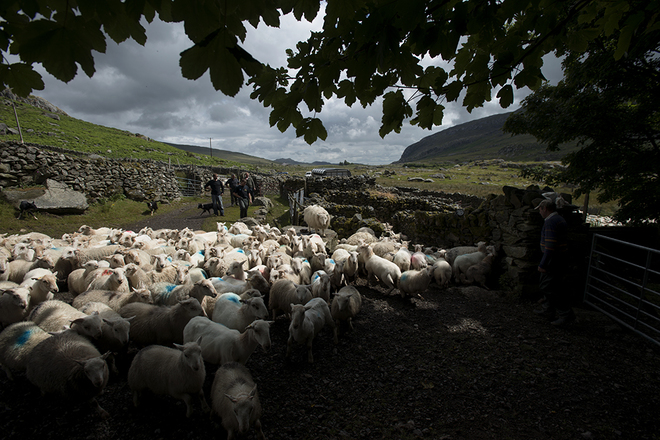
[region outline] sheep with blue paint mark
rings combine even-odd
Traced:
[[[222,324],[213,321],[205,317],[195,317],[184,327],[184,343],[194,341],[201,337],[200,345],[202,349],[202,355],[205,361],[214,364],[220,365],[232,362],[238,362],[244,365],[259,344],[265,351],[269,350],[271,345],[270,328],[271,321],[257,320],[248,325],[243,333],[235,329],[231,329]]]
[[[154,304],[170,306],[175,304],[181,300],[192,297],[197,299],[201,304],[205,296],[213,297],[217,296],[217,292],[213,284],[210,280],[204,279],[194,283],[190,282],[185,284],[156,283],[149,288],[153,298]]]
[[[224,325],[229,328],[244,332],[247,326],[257,319],[267,320],[268,316],[268,310],[265,305],[262,297],[254,297],[246,299],[241,299],[240,296],[234,293],[225,293],[219,296],[215,304],[212,319],[213,321]]]
[[[204,315],[201,305],[195,298],[187,298],[170,307],[139,303],[131,303],[122,307],[119,312],[122,317],[127,318],[136,317],[131,321],[130,334],[130,339],[138,345],[145,346],[153,344],[158,344],[168,346],[174,343],[183,344],[183,331],[187,323],[194,317]]]
[[[313,297],[322,298],[329,304],[330,298],[330,293],[331,288],[330,275],[323,270],[318,270],[313,273],[311,280],[311,289]]]
[[[13,379],[12,372],[24,372],[27,365],[27,359],[34,348],[42,341],[51,336],[50,334],[42,329],[32,321],[22,321],[10,325],[0,332],[0,364],[11,381]]]
[[[434,266],[428,266],[420,270],[411,269],[402,273],[398,281],[397,285],[402,297],[406,298],[406,295],[413,296],[417,296],[421,298],[421,293],[427,289],[433,277]]]

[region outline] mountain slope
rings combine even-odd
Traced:
[[[545,146],[538,143],[534,137],[530,135],[512,136],[502,131],[503,124],[512,112],[494,115],[455,126],[426,137],[406,148],[401,157],[395,164],[420,162],[429,163],[502,158],[514,161],[536,161],[559,160],[575,146],[566,146],[557,152],[547,152]]]

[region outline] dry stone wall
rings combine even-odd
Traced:
[[[46,149],[42,146],[31,144],[21,144],[17,142],[1,142],[0,147],[0,187],[30,186],[43,184],[47,179],[52,179],[67,185],[71,189],[84,193],[90,202],[120,194],[137,201],[150,200],[173,200],[180,197],[174,170],[163,163],[150,160],[129,159],[123,160],[113,160],[97,156],[81,157],[72,152],[55,149]]]
[[[319,204],[325,207],[333,217],[331,225],[340,238],[349,236],[362,226],[368,226],[378,232],[374,225],[385,222],[391,225],[393,231],[402,233],[414,244],[446,249],[457,246],[473,245],[480,241],[495,246],[498,252],[497,263],[492,275],[490,285],[504,288],[521,296],[533,297],[538,291],[538,276],[537,267],[541,257],[539,241],[543,220],[535,207],[542,199],[542,193],[553,190],[534,186],[524,189],[505,187],[501,195],[492,194],[486,199],[458,194],[450,194],[428,191],[404,190],[389,188],[359,186],[355,181],[350,191],[335,190],[333,185],[327,185],[326,189],[321,188],[317,194],[312,194],[305,204]],[[571,249],[569,265],[571,269],[567,288],[575,289],[577,298],[584,283],[583,276],[586,270],[589,241],[588,226],[583,223],[581,214],[573,206],[558,210],[568,223]],[[570,200],[570,195],[563,195],[565,199]]]
[[[277,193],[285,176],[272,176],[237,167],[222,167],[178,166],[146,159],[109,159],[96,155],[90,155],[60,148],[33,144],[22,144],[18,142],[0,142],[0,188],[23,187],[44,184],[48,178],[60,182],[73,190],[83,193],[91,203],[121,194],[132,200],[141,201],[147,200],[168,201],[176,200],[182,196],[177,180],[177,174],[183,174],[189,179],[199,182],[200,187],[211,178],[213,173],[228,177],[232,174],[243,175],[247,170],[254,177],[257,187],[257,195]]]

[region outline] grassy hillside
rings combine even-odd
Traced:
[[[156,160],[178,164],[231,166],[244,164],[251,165],[282,167],[272,161],[248,155],[221,150],[213,150],[213,158],[209,154],[209,150],[196,146],[200,151],[188,151],[126,131],[90,123],[71,117],[60,111],[56,113],[39,108],[19,100],[14,102],[23,136],[23,142],[55,146],[81,152],[100,155],[109,158],[118,159],[132,157]],[[11,99],[0,97],[0,122],[17,131],[17,125]],[[20,140],[19,134],[0,135],[0,141]],[[32,102],[38,102],[37,98],[32,97]]]
[[[406,148],[397,164],[412,164],[435,165],[443,163],[458,163],[473,160],[496,159],[504,159],[510,161],[525,162],[558,161],[568,152],[576,148],[574,144],[564,146],[559,152],[548,152],[545,145],[539,144],[533,136],[529,135],[513,136],[502,131],[503,124],[511,113],[509,112],[472,121],[447,129],[426,137]]]

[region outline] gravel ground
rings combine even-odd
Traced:
[[[420,297],[411,300],[383,294],[381,287],[370,287],[363,279],[356,284],[364,299],[353,333],[344,328],[336,347],[332,342],[332,332],[325,328],[314,341],[314,364],[307,364],[305,347],[295,346],[290,360],[285,358],[288,323],[282,316],[271,326],[272,348],[266,353],[259,347],[246,363],[259,387],[263,412],[263,431],[268,439],[559,439],[658,439],[660,435],[660,348],[618,326],[599,312],[577,307],[578,322],[565,329],[554,328],[544,319],[532,314],[534,304],[522,303],[501,292],[488,291],[475,287],[451,287],[443,291],[433,286]],[[135,349],[131,349],[99,401],[112,417],[102,421],[87,403],[63,401],[55,396],[43,396],[20,374],[12,382],[0,373],[0,414],[2,439],[46,438],[51,439],[189,439],[226,438],[226,434],[217,421],[202,413],[198,404],[192,418],[185,419],[185,405],[169,397],[146,399],[135,409],[124,377]],[[177,227],[177,215],[166,219],[155,216],[145,221],[153,227]],[[207,365],[206,395],[209,400],[215,366]],[[184,208],[180,219],[187,220]]]

